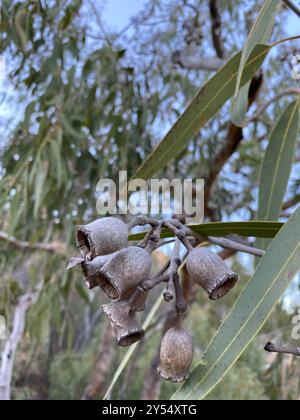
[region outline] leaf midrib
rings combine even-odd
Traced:
[[[226,88],[237,76],[238,72],[236,71],[227,81],[221,90],[217,92],[203,109],[201,112],[202,115],[213,102]],[[194,123],[194,121],[193,120],[181,134],[178,138],[171,146],[176,147],[180,142],[182,138],[191,127]],[[265,51],[259,54],[245,65],[245,70],[261,57],[265,54]],[[145,169],[147,168],[147,164],[149,164],[149,161],[158,149],[164,140],[162,140],[154,150],[152,153],[149,157],[145,164]],[[159,164],[168,153],[170,149],[166,149],[161,155],[160,160],[159,158],[155,166],[159,165]],[[138,170],[136,176],[138,176],[140,172]],[[222,68],[222,69],[229,64],[227,63]],[[146,175],[143,176],[147,176],[147,169],[146,171]],[[142,174],[144,172],[142,171],[141,171]]]
[[[285,131],[283,140],[280,147],[279,155],[279,159],[277,159],[277,163],[276,163],[274,175],[272,181],[271,188],[268,200],[267,209],[265,217],[265,219],[268,219],[270,213],[273,195],[278,176],[279,176],[279,168],[281,161],[282,163],[283,151],[284,147],[287,141],[289,132],[296,112],[298,110],[299,104],[299,99],[295,102],[295,106],[288,122],[287,127]]]
[[[264,300],[265,296],[268,294],[284,271],[287,266],[291,260],[300,248],[300,242],[295,249],[286,261],[274,279],[270,286],[264,294],[262,298],[255,307],[254,309],[238,332],[235,334],[233,339],[224,350],[216,361],[201,380],[197,385],[197,387],[201,387],[200,386],[218,363],[222,358],[223,356],[231,346],[238,336],[245,328],[248,324],[256,311]],[[235,304],[224,322],[224,323],[229,319],[231,315],[234,311],[239,301],[238,298]],[[201,396],[201,399],[206,398],[204,397],[210,393],[208,392]],[[240,296],[242,295],[248,286],[248,283],[244,288]],[[194,391],[192,390],[187,394],[186,399],[188,399],[188,396]],[[221,331],[222,326],[221,326],[219,330],[217,331]],[[214,340],[213,340],[209,347],[210,347]],[[261,324],[260,326],[259,330],[261,328]]]

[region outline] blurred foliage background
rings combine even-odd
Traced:
[[[13,327],[14,312],[20,296],[38,288],[38,298],[27,314],[25,331],[14,363],[12,393],[13,399],[101,399],[125,351],[117,348],[104,316],[99,309],[106,299],[98,292],[86,290],[77,273],[66,273],[66,259],[74,253],[74,232],[77,225],[97,217],[95,188],[98,180],[104,177],[117,179],[119,170],[127,170],[131,176],[202,85],[226,59],[242,48],[261,5],[259,1],[148,0],[122,31],[111,29],[103,18],[103,2],[99,0],[27,0],[21,1],[1,0],[0,51],[6,62],[7,78],[1,90],[3,112],[0,116],[0,228],[11,240],[0,234],[1,277],[0,282],[0,314],[6,317],[8,327]],[[291,315],[300,303],[299,280],[295,281],[264,330],[229,374],[208,398],[215,399],[300,399],[300,365],[292,357],[266,355],[262,349],[270,338],[291,342]],[[219,168],[207,201],[206,220],[252,220],[256,214],[259,169],[273,123],[289,101],[289,95],[283,95],[239,133],[235,146],[228,151]],[[161,382],[156,372],[158,347],[167,314],[163,306],[110,396],[117,399],[167,398],[175,386]],[[161,172],[158,176],[211,179],[211,171],[222,145],[231,143],[230,104],[226,104],[218,116],[205,127],[180,156]],[[201,292],[193,292],[192,303],[186,324],[196,339],[198,359],[253,270],[253,258],[233,254],[229,261],[242,275],[241,285],[232,294],[216,304],[210,304]],[[271,54],[263,68],[263,84],[250,111],[251,116],[268,100],[297,85],[291,76],[292,57],[299,49],[299,42],[281,45]],[[285,221],[300,199],[299,173],[300,151],[299,141],[281,220]],[[288,26],[290,12],[283,8],[278,17],[272,37],[277,40],[289,35],[293,29]],[[167,246],[156,253],[157,265],[164,261],[169,251]],[[155,292],[148,302],[149,311],[156,297]],[[48,244],[50,249],[42,249],[41,244]]]

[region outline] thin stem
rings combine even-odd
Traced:
[[[206,237],[203,237],[199,235],[196,235],[191,229],[187,228],[186,227],[186,231],[189,235],[193,235],[197,237],[197,239],[204,241],[207,241],[213,244],[218,245],[226,249],[230,249],[238,252],[242,252],[259,257],[263,257],[265,255],[265,251],[261,249],[256,248],[249,245],[242,244],[236,241],[226,238],[219,238],[210,236]]]
[[[150,236],[149,237],[148,242],[145,249],[150,254],[152,254],[157,247],[158,242],[159,244],[161,234],[162,232],[162,225],[160,222],[153,230]]]
[[[281,346],[276,346],[274,343],[270,342],[268,343],[267,343],[265,347],[265,351],[273,353],[285,354],[289,354],[294,355],[298,357],[300,357],[300,348],[285,346],[287,347]]]
[[[42,251],[50,253],[57,254],[64,256],[67,254],[67,247],[64,243],[57,241],[50,243],[33,243],[21,240],[7,234],[7,233],[0,231],[0,241],[4,241],[18,249],[22,250],[35,251]]]
[[[128,230],[130,230],[137,226],[144,226],[149,225],[153,228],[157,227],[160,223],[159,221],[153,218],[148,217],[140,215],[135,218],[130,222],[127,224]]]
[[[299,17],[300,17],[300,10],[292,1],[288,0],[282,0],[287,6],[289,8]]]
[[[278,41],[272,44],[271,47],[274,47],[282,44],[286,42],[295,40],[300,39],[300,35],[296,35],[298,36],[289,37]]]
[[[174,234],[183,244],[189,252],[193,250],[193,247],[189,241],[187,237],[186,228],[177,220],[169,220],[171,221],[166,221],[164,222],[164,226],[170,229]]]
[[[251,122],[253,122],[257,120],[262,116],[269,106],[278,100],[285,96],[300,95],[300,89],[292,88],[290,89],[288,89],[281,92],[279,94],[272,98],[264,105],[260,108],[258,110],[253,116],[248,119],[247,124]]]
[[[174,283],[174,276],[178,274],[178,269],[181,263],[180,254],[180,239],[176,238],[170,261],[170,266],[168,270],[168,281],[165,293],[164,292],[164,297],[167,302],[171,301],[175,298],[176,294]]]
[[[209,242],[220,246],[226,249],[230,249],[241,252],[247,253],[251,255],[253,255],[257,257],[262,257],[265,255],[266,251],[246,245],[237,242],[226,238],[222,238],[210,237],[210,236],[206,238]]]
[[[178,276],[177,272],[173,279],[175,291],[176,301],[176,309],[177,313],[183,314],[184,313],[187,311],[187,306],[180,283],[179,274]]]

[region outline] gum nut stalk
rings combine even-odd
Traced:
[[[182,382],[189,378],[190,371],[190,367],[192,363],[194,354],[194,347],[192,338],[182,327],[176,326],[168,331],[164,336],[161,344],[160,355],[160,364],[158,368],[158,372],[162,378],[172,382]]]
[[[131,308],[132,311],[141,312],[143,312],[145,309],[146,301],[148,297],[149,293],[149,291],[142,291],[136,300],[132,303]]]
[[[132,246],[124,249],[114,254],[103,266],[98,273],[98,277],[101,283],[102,289],[113,299],[127,299],[136,287],[148,278],[149,278],[152,264],[152,259],[148,252],[144,249],[136,246]]]
[[[117,339],[119,346],[126,347],[131,345],[137,342],[142,339],[144,335],[144,331],[135,312],[131,311],[129,306],[126,302],[122,301],[118,301],[111,304],[102,306],[103,311],[107,316],[111,324],[114,333]]]
[[[84,259],[91,260],[99,256],[108,255],[118,251],[125,247],[128,241],[128,226],[122,221],[115,217],[109,217],[96,220],[90,224],[78,226],[76,234],[76,243],[81,255]]]
[[[239,275],[231,270],[220,256],[204,248],[195,248],[188,256],[186,264],[188,272],[194,282],[200,285],[208,294],[211,300],[218,300],[224,296],[235,286],[239,279]]]

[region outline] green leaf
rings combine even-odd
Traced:
[[[63,164],[62,159],[62,152],[61,154],[62,147],[62,143],[63,133],[61,129],[59,129],[57,135],[57,139],[55,138],[50,141],[50,147],[51,165],[54,177],[56,178],[57,182],[57,187],[59,188],[61,187],[62,179]]]
[[[73,138],[77,140],[81,140],[84,138],[84,134],[82,133],[81,129],[77,131],[68,118],[64,113],[61,117],[61,122],[62,126],[66,133],[66,135],[73,139]]]
[[[20,40],[21,44],[23,50],[26,51],[28,41],[26,29],[26,24],[27,12],[25,8],[21,8],[16,12],[15,19],[15,24],[16,30]]]
[[[191,140],[198,134],[200,130],[213,116],[217,114],[222,107],[233,95],[236,84],[239,66],[241,58],[241,53],[238,53],[231,59],[217,73],[208,83],[203,86],[192,102],[168,133],[138,170],[134,177],[137,178],[149,179],[153,175],[162,169],[174,158],[183,151]],[[256,47],[246,65],[242,76],[241,85],[246,84],[255,74],[261,66],[271,47],[266,45],[260,45]]]
[[[271,135],[269,145],[266,151],[264,159],[261,167],[260,182],[259,203],[258,216],[259,220],[278,220],[280,216],[283,202],[291,171],[294,158],[296,144],[298,136],[299,124],[299,110],[300,98],[288,106],[281,116],[274,129]],[[262,239],[259,243],[259,247],[266,248],[269,242]]]
[[[263,221],[252,221],[248,222],[229,222],[207,223],[199,225],[192,225],[188,227],[197,234],[203,236],[224,236],[236,234],[245,237],[268,238],[274,238],[278,234],[279,230],[283,227],[283,223]],[[135,234],[129,236],[129,241],[135,241],[142,240],[145,236],[146,232]],[[175,235],[169,230],[165,229],[162,234],[162,238],[170,238]]]
[[[243,87],[242,81],[243,73],[246,69],[246,64],[251,54],[257,45],[266,43],[271,34],[277,12],[281,3],[281,0],[265,0],[261,10],[252,28],[243,51],[238,74],[232,109],[232,120],[235,125],[239,126],[243,126],[245,121],[245,117],[248,107],[248,95],[250,84],[249,82]]]
[[[300,269],[300,207],[276,237],[264,257],[261,261],[253,278],[246,286],[209,346],[204,357],[192,373],[188,381],[173,395],[171,399],[204,399],[225,376],[260,331],[271,314],[281,296]]]
[[[39,161],[35,180],[34,195],[34,218],[37,218],[40,207],[42,203],[45,191],[44,192],[44,187],[47,176],[48,170],[48,164],[41,161]]]

